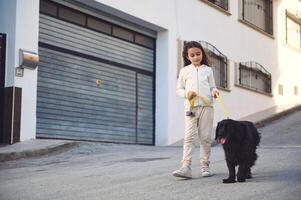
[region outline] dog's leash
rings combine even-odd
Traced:
[[[221,108],[224,114],[225,118],[229,119],[229,112],[225,106],[223,101],[219,94],[216,94],[216,99],[220,105]],[[191,98],[193,99],[189,100],[190,108],[191,111],[193,107],[194,107],[196,98]],[[199,97],[202,102],[204,106],[209,105],[211,104],[207,102],[203,96],[199,96]]]
[[[216,93],[216,99],[220,105],[221,108],[224,114],[225,118],[229,119],[229,112],[226,108],[223,101],[218,93],[217,95]]]
[[[207,106],[211,104],[209,103],[205,100],[204,96],[199,96],[199,98],[202,102],[204,106]],[[190,100],[188,100],[190,105],[190,109],[192,110],[193,106],[194,108],[196,97],[195,97]]]

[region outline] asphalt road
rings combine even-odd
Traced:
[[[258,130],[262,133],[262,142],[258,152],[259,158],[253,169],[254,178],[244,183],[223,184],[221,180],[227,176],[227,170],[222,147],[218,146],[212,147],[211,169],[215,176],[207,178],[201,178],[198,160],[199,151],[195,151],[192,169],[193,173],[193,179],[189,180],[178,179],[172,176],[171,172],[179,167],[183,148],[175,147],[157,147],[134,145],[126,145],[91,143],[82,143],[77,147],[62,153],[45,156],[37,158],[25,159],[0,163],[0,200],[100,200],[104,199],[109,200],[117,199],[128,200],[137,200],[148,199],[152,200],[187,199],[208,199],[233,200],[248,199],[294,200],[301,199],[301,110],[278,120]]]

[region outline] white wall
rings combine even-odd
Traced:
[[[284,96],[275,95],[275,100],[277,104],[284,104],[288,102],[296,102],[301,103],[301,96],[294,96],[294,86],[298,86],[300,95],[301,89],[301,81],[300,77],[301,71],[301,50],[298,51],[291,48],[286,44],[286,32],[285,26],[286,28],[285,19],[286,19],[285,12],[286,9],[295,10],[299,11],[299,16],[301,13],[301,2],[297,0],[291,0],[289,1],[285,0],[277,1],[278,5],[278,10],[276,10],[278,21],[277,34],[276,41],[278,49],[278,56],[277,61],[279,64],[279,72],[275,78],[273,78],[275,86],[279,84],[283,85]],[[274,93],[277,94],[278,92],[278,87],[276,87]]]
[[[16,35],[15,56],[16,54],[15,61],[17,64],[19,61],[19,50],[21,49],[26,50],[32,52],[38,53],[38,38],[39,16],[39,0],[17,0],[17,10],[16,31]],[[20,134],[21,138],[21,141],[34,138],[36,137],[36,104],[37,100],[36,96],[37,92],[37,69],[34,70],[30,69],[24,69],[24,77],[15,77],[15,87],[22,87],[22,95],[21,118],[21,130]]]
[[[176,41],[179,37],[183,40],[203,40],[208,42],[215,46],[230,59],[230,92],[221,91],[226,106],[230,112],[230,118],[239,119],[247,116],[278,105],[300,103],[300,96],[292,95],[293,85],[299,86],[299,90],[301,89],[300,78],[296,77],[301,73],[295,73],[298,65],[300,69],[300,52],[293,52],[283,45],[283,38],[282,33],[285,29],[283,11],[288,6],[300,9],[300,2],[297,0],[286,0],[274,1],[274,38],[265,35],[238,21],[239,17],[238,1],[230,1],[230,16],[219,11],[198,0],[176,0],[172,1],[150,0],[143,1],[137,0],[96,0],[117,9],[141,19],[167,29],[166,32],[159,32],[157,41],[156,84],[156,145],[171,144],[183,138],[184,121],[183,100],[176,96],[175,89],[177,80],[176,75],[177,56]],[[272,85],[273,97],[260,94],[234,86],[234,62],[246,62],[248,61],[256,61],[265,67],[272,75]],[[221,108],[216,103],[215,110],[215,122],[224,118]],[[284,88],[285,96],[278,96],[278,84],[284,84]]]
[[[301,54],[289,48],[285,43],[284,36],[285,8],[289,7],[301,10],[299,0],[282,0],[274,1],[274,39],[263,34],[239,22],[238,1],[230,0],[230,16],[223,13],[211,7],[199,0],[113,0],[91,0],[87,1],[77,0],[77,1],[92,5],[98,2],[101,8],[111,8],[113,14],[144,26],[149,26],[158,32],[156,55],[156,145],[172,144],[183,138],[184,120],[184,112],[183,99],[177,96],[175,90],[177,79],[177,58],[179,54],[177,50],[177,39],[188,40],[204,40],[215,46],[230,59],[230,92],[221,91],[226,106],[229,110],[231,118],[238,119],[278,105],[300,103],[300,96],[293,95],[293,86],[298,86],[301,94],[301,80],[298,76],[301,64]],[[0,32],[8,33],[8,52],[6,82],[6,86],[13,86],[22,87],[22,93],[21,140],[35,138],[36,114],[36,98],[37,70],[25,69],[24,77],[14,77],[14,70],[18,65],[19,48],[31,51],[37,52],[38,44],[39,0],[1,0],[0,5]],[[272,84],[273,98],[234,86],[234,62],[245,62],[247,61],[255,61],[263,65],[272,75]],[[220,107],[215,105],[215,122],[220,120],[224,117]],[[278,95],[278,84],[284,85],[284,96]]]
[[[6,87],[13,86],[22,88],[21,120],[21,128],[20,137],[21,141],[34,138],[36,137],[36,101],[37,79],[37,70],[24,69],[24,77],[15,77],[15,68],[19,66],[19,50],[22,49],[33,52],[38,52],[38,39],[39,7],[39,0],[1,0],[0,5],[0,21],[0,32],[6,33],[8,43],[7,52],[6,75]]]
[[[176,59],[177,51],[176,47],[177,29],[175,17],[175,10],[176,8],[173,0],[164,0],[166,1],[152,0],[141,1],[137,0],[130,0],[126,1],[122,0],[116,0],[112,1],[108,0],[96,0],[99,2],[117,9],[141,19],[149,23],[153,24],[167,30],[159,30],[157,35],[156,64],[156,130],[155,128],[156,136],[156,145],[167,145],[171,139],[170,137],[175,137],[169,133],[171,131],[175,121],[171,119],[178,119],[179,114],[176,113],[177,117],[172,117],[175,111],[176,111],[173,106],[175,104],[169,102],[180,101],[174,94],[175,90],[176,70]]]

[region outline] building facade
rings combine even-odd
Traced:
[[[52,138],[153,145],[169,145],[176,144],[183,138],[184,122],[184,100],[177,96],[175,90],[179,70],[183,65],[181,57],[182,48],[185,41],[195,40],[201,43],[209,56],[217,85],[220,90],[225,109],[216,101],[215,108],[215,123],[226,117],[259,121],[276,113],[301,104],[300,94],[301,80],[299,75],[301,64],[301,2],[297,0],[171,0],[164,1],[113,0],[0,0],[0,67],[1,99],[0,103],[1,143],[11,143],[36,138]]]

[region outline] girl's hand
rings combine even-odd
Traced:
[[[216,98],[219,96],[219,92],[218,89],[214,88],[212,91],[212,95],[215,99]]]
[[[187,97],[189,101],[193,99],[193,98],[197,96],[197,94],[193,91],[189,91],[187,95]]]

